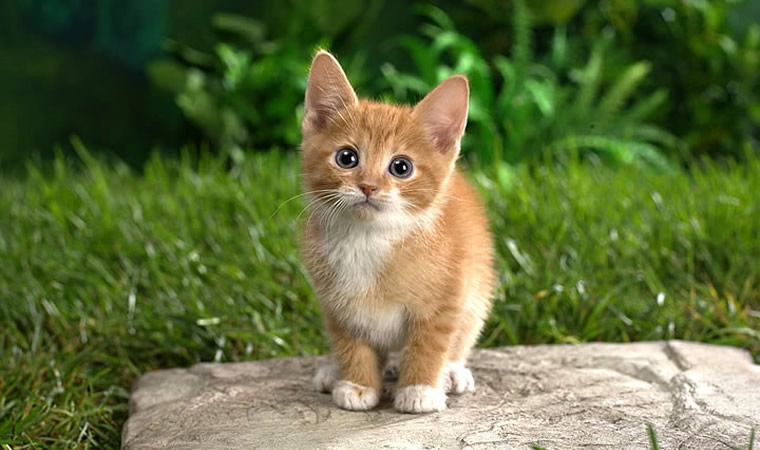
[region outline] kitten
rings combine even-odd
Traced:
[[[489,312],[495,279],[491,241],[485,211],[474,190],[455,167],[467,118],[469,90],[467,78],[458,74],[442,82],[413,108],[358,99],[336,58],[321,50],[314,58],[309,74],[302,128],[303,177],[311,212],[305,227],[301,252],[321,305],[336,364],[318,369],[314,382],[318,390],[330,391],[337,406],[351,410],[369,410],[378,404],[382,391],[382,372],[389,351],[402,349],[394,406],[400,412],[421,413],[446,409],[446,393],[460,393],[474,390],[474,379],[464,364]]]

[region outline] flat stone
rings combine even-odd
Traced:
[[[579,345],[519,346],[475,351],[470,362],[477,384],[477,392],[449,398],[449,410],[422,416],[396,413],[388,396],[375,411],[353,412],[337,409],[329,395],[315,392],[310,381],[316,367],[327,362],[327,357],[308,357],[221,364],[201,363],[187,369],[161,370],[145,374],[135,384],[130,402],[130,416],[123,430],[122,449],[172,449],[377,448],[394,449],[529,448],[534,445],[553,449],[576,448],[640,449],[650,447],[646,424],[654,425],[661,448],[708,449],[747,448],[753,427],[760,434],[760,367],[753,365],[750,355],[741,349],[676,341],[623,344],[592,343]]]

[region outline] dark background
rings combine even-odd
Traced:
[[[138,166],[153,149],[171,153],[187,145],[217,150],[232,147],[261,150],[272,148],[294,150],[298,141],[298,111],[310,57],[318,46],[329,47],[341,60],[360,94],[404,101],[416,100],[382,69],[388,62],[399,72],[417,76],[422,68],[404,39],[426,39],[425,27],[434,21],[424,9],[428,2],[292,0],[277,2],[242,0],[0,0],[0,166],[13,169],[33,155],[49,156],[58,148],[66,152],[74,135],[95,151],[105,151]],[[668,97],[647,116],[647,121],[675,138],[655,146],[670,161],[688,164],[696,156],[741,158],[746,151],[756,151],[760,111],[758,77],[760,70],[760,1],[619,1],[545,0],[526,3],[530,11],[530,58],[537,63],[553,58],[557,27],[565,31],[568,62],[551,66],[560,85],[570,84],[602,36],[612,36],[601,73],[600,90],[613,84],[630,64],[645,60],[650,68],[646,76],[620,110],[661,89]],[[515,58],[515,5],[512,1],[473,0],[435,2],[462,37],[471,40],[491,75],[497,72],[495,57]],[[508,126],[500,140],[486,139],[487,144],[506,148],[496,153],[511,162],[523,159],[501,141],[510,139]],[[206,81],[201,93],[187,94],[198,78]],[[490,81],[495,93],[507,82],[494,75]],[[234,88],[230,88],[236,65],[243,72]],[[453,52],[441,62],[454,66],[457,53]],[[237,52],[225,59],[224,46]],[[473,139],[483,146],[476,127]],[[498,113],[486,111],[499,122]]]

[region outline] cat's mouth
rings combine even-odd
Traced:
[[[375,200],[371,199],[372,198],[367,198],[367,199],[359,201],[354,204],[354,207],[364,210],[371,210],[380,211],[380,207]]]

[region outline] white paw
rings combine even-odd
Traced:
[[[313,378],[313,382],[315,389],[319,392],[331,392],[335,383],[339,376],[339,370],[337,364],[330,364],[318,368]]]
[[[473,392],[475,389],[475,384],[473,376],[470,370],[464,366],[464,362],[449,362],[444,370],[443,379],[443,385],[446,393],[450,393],[461,394],[465,392]]]
[[[332,395],[334,403],[341,408],[349,410],[358,411],[368,410],[376,406],[379,401],[379,396],[377,391],[373,388],[364,386],[344,380],[340,380],[335,383],[332,391]]]
[[[397,388],[394,401],[394,408],[400,412],[409,413],[424,413],[428,412],[441,411],[446,409],[446,395],[442,389],[427,385],[414,385]]]

